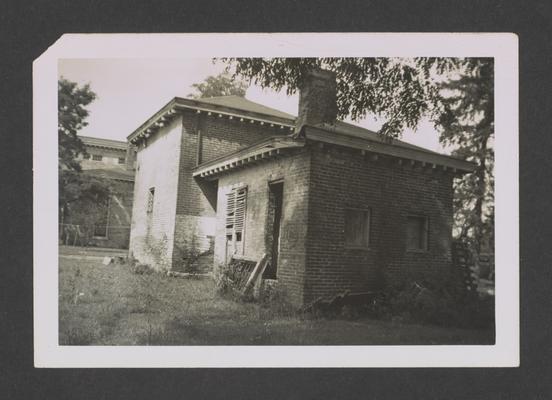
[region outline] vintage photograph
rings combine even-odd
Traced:
[[[491,57],[307,57],[104,58],[59,58],[57,67],[58,169],[59,198],[58,335],[60,346],[351,345],[495,345],[495,204],[494,200],[495,60]]]

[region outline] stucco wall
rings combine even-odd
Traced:
[[[132,217],[130,244],[130,254],[141,262],[147,263],[157,269],[169,269],[172,263],[179,170],[182,130],[182,124],[181,117],[176,117],[168,125],[160,129],[156,134],[149,138],[146,146],[138,148],[134,192],[134,201]],[[148,192],[153,186],[155,190],[153,209],[151,213],[147,213]]]
[[[310,158],[307,152],[301,151],[299,153],[252,166],[221,177],[219,181],[218,192],[215,249],[215,265],[224,264],[226,251],[225,224],[226,196],[234,187],[247,186],[247,201],[245,231],[243,235],[243,256],[257,260],[268,251],[266,244],[266,228],[269,215],[269,182],[283,179],[283,209],[280,234],[280,247],[277,277],[280,285],[287,290],[291,301],[300,306],[303,301],[303,286],[305,266],[308,208],[308,201]]]

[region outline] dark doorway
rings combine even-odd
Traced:
[[[268,239],[267,247],[270,252],[269,256],[270,262],[267,267],[263,276],[266,279],[277,279],[277,272],[280,243],[280,230],[282,214],[283,198],[283,181],[279,182],[274,182],[269,184],[269,216],[267,229]]]

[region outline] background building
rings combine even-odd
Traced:
[[[102,204],[95,204],[93,211],[86,202],[76,202],[72,204],[62,223],[61,232],[61,242],[68,245],[91,246],[114,248],[128,248],[133,197],[135,150],[125,142],[84,136],[79,136],[86,148],[87,154],[79,156],[83,174],[92,178],[99,180],[109,187],[109,195],[107,201]]]

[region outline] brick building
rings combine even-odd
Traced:
[[[335,77],[325,70],[311,74],[301,92],[298,118],[234,97],[194,100],[175,98],[127,138],[138,147],[134,203],[130,249],[133,256],[158,268],[175,269],[184,267],[192,249],[202,255],[204,268],[217,268],[233,257],[258,260],[266,253],[271,261],[263,277],[274,279],[287,291],[293,303],[299,305],[348,290],[355,292],[371,290],[385,283],[398,282],[409,274],[436,273],[451,268],[452,215],[453,178],[457,174],[471,172],[472,164],[396,140],[384,140],[373,132],[336,120]]]
[[[85,136],[79,136],[85,146],[87,154],[79,156],[80,165],[84,174],[104,182],[110,189],[110,194],[106,203],[99,206],[95,213],[91,216],[90,207],[85,201],[73,203],[64,217],[62,224],[62,243],[74,245],[106,247],[111,248],[128,248],[133,197],[135,152],[133,148],[128,146],[126,142]]]

